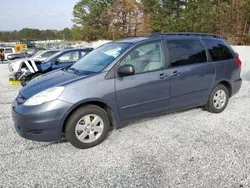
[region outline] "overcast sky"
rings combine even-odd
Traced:
[[[0,30],[19,30],[23,28],[47,29],[62,29],[66,27],[71,27],[73,23],[72,22],[72,17],[73,7],[78,0],[0,0]]]

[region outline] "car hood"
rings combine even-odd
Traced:
[[[46,76],[43,75],[42,77],[29,83],[20,91],[20,95],[25,99],[27,99],[40,92],[50,88],[52,87],[61,86],[80,79],[90,76],[89,74],[78,75],[70,72],[68,72],[61,70],[57,70],[46,74]]]

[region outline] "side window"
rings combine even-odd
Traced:
[[[72,62],[75,62],[79,60],[79,52],[77,51],[71,53],[71,58]]]
[[[143,45],[138,47],[134,49],[121,61],[120,66],[127,65],[125,64],[130,64],[134,66],[135,68],[135,72],[136,74],[153,71],[164,69],[164,63],[163,52],[161,42],[155,42],[157,43],[152,43]]]
[[[39,57],[45,58],[49,57],[58,52],[56,51],[50,51],[46,52],[40,55],[42,56]]]
[[[13,53],[13,50],[11,49],[5,49],[5,53]]]
[[[227,46],[223,43],[224,42],[220,40],[208,39],[204,39],[203,41],[206,48],[208,49],[213,61],[219,61],[232,59],[234,58],[231,52]]]
[[[87,53],[83,51],[79,52],[81,53],[81,57],[85,56]]]
[[[74,51],[72,52],[68,52],[64,54],[60,57],[58,59],[60,63],[63,63],[74,62],[78,61],[78,51]]]
[[[168,41],[167,44],[169,50],[171,65],[172,67],[188,65],[193,64],[195,64],[207,62],[207,58],[205,50],[203,46],[199,40],[171,40],[173,41]]]

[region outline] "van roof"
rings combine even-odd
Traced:
[[[133,43],[131,44],[144,41],[149,40],[161,39],[174,38],[172,39],[195,38],[193,39],[202,38],[220,39],[223,39],[219,36],[215,34],[205,33],[186,32],[185,32],[169,32],[165,33],[153,33],[150,35],[146,36],[130,37],[126,38],[116,41],[116,42]]]

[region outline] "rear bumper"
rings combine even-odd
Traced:
[[[239,92],[241,88],[242,84],[242,79],[240,78],[236,80],[232,83],[232,87],[231,96],[233,96]]]
[[[51,141],[57,141],[61,139],[63,123],[62,120],[66,111],[71,107],[71,104],[69,103],[58,100],[37,106],[26,106],[20,105],[19,107],[15,99],[12,105],[12,117],[16,131],[21,137],[31,140],[48,142]]]

